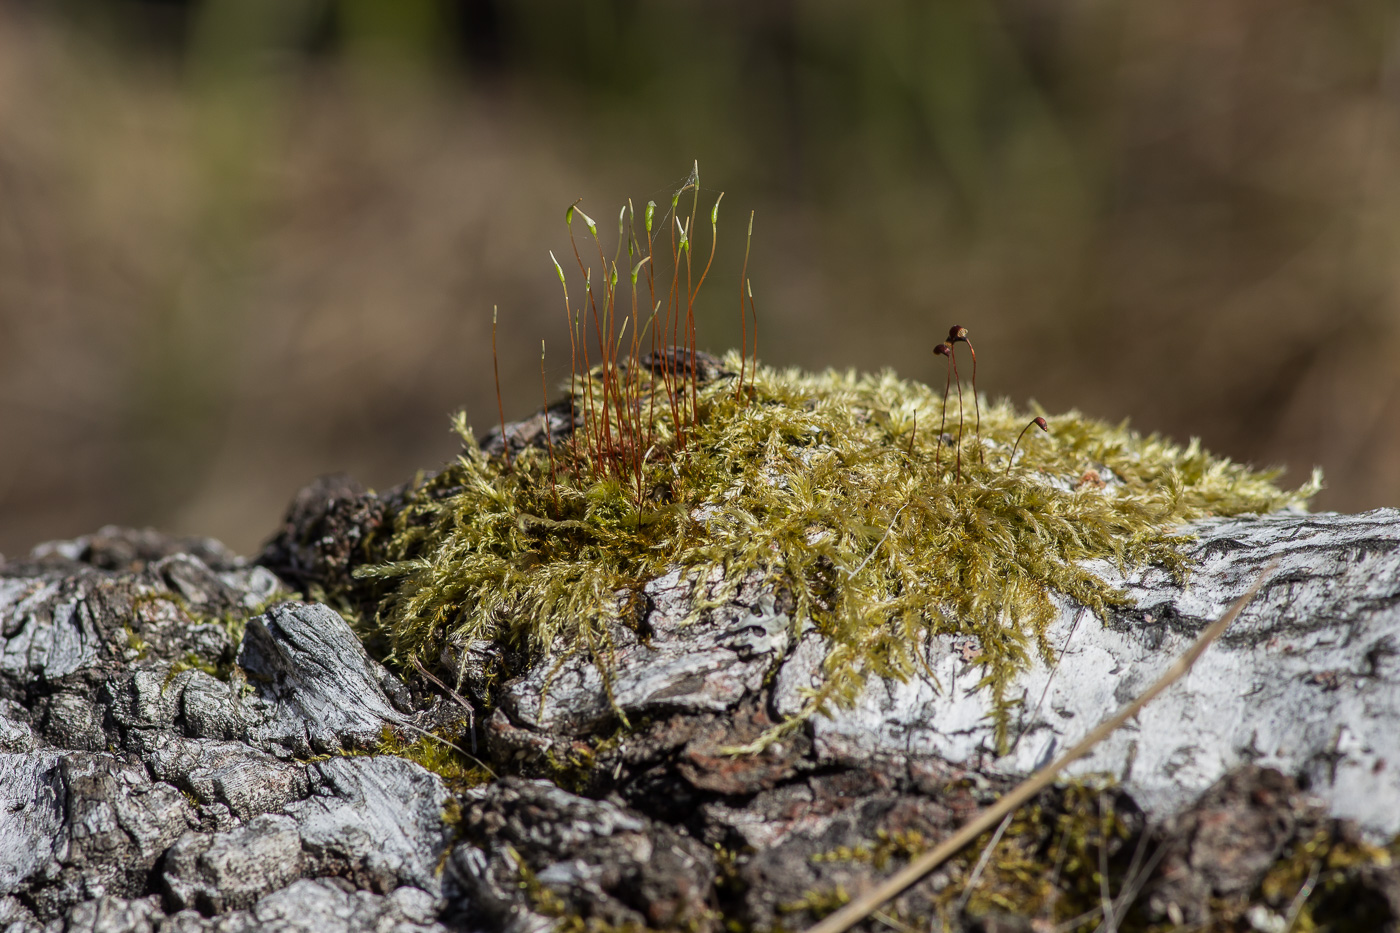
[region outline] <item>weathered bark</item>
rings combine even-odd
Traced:
[[[1359,515],[1279,515],[1203,522],[1194,526],[1196,568],[1184,589],[1156,568],[1133,573],[1123,582],[1136,606],[1115,613],[1108,625],[1068,603],[1049,633],[1059,658],[1049,666],[1037,659],[1021,681],[1022,705],[1012,754],[995,758],[986,693],[968,689],[977,678],[976,668],[964,659],[977,648],[954,640],[929,646],[928,661],[939,682],[873,683],[855,707],[813,722],[816,755],[824,761],[862,760],[878,754],[932,754],[957,762],[1024,773],[1049,760],[1146,687],[1276,559],[1259,594],[1190,675],[1072,769],[1074,773],[1109,772],[1155,817],[1173,816],[1233,768],[1252,763],[1301,777],[1334,813],[1357,820],[1364,829],[1387,839],[1400,829],[1400,510],[1382,509]],[[819,650],[808,637],[780,671],[773,703],[780,713],[797,708],[799,688],[816,681]],[[1097,568],[1107,579],[1120,579],[1113,567]]]
[[[1254,898],[1269,917],[1287,913],[1257,890],[1266,869],[1317,834],[1351,845],[1400,831],[1400,511],[1270,516],[1198,524],[1197,568],[1184,588],[1153,568],[1123,580],[1137,604],[1103,622],[1067,603],[1050,633],[1059,661],[1027,670],[1011,753],[998,758],[970,642],[943,638],[925,646],[931,675],[902,683],[873,680],[853,708],[833,710],[754,756],[734,757],[723,749],[753,740],[799,708],[803,689],[819,684],[822,646],[814,633],[793,633],[783,596],[746,581],[732,601],[683,626],[697,582],[672,573],[646,586],[641,632],[618,627],[609,685],[588,658],[540,659],[512,673],[472,733],[458,701],[416,674],[402,680],[368,657],[344,620],[326,605],[288,600],[291,588],[347,589],[359,542],[385,521],[387,499],[331,483],[304,493],[264,559],[285,581],[212,543],[113,529],[0,565],[0,928],[94,930],[547,930],[562,914],[622,927],[720,929],[721,916],[757,929],[806,925],[820,894],[857,891],[898,863],[900,846],[938,838],[1143,688],[1276,557],[1281,561],[1257,599],[1192,673],[1077,769],[1116,775],[1122,786],[1102,793],[1123,831],[1102,845],[1106,866],[1142,858],[1130,899],[1141,916],[1189,924],[1209,917],[1211,899]],[[501,778],[478,788],[451,787],[412,760],[371,753],[386,734],[408,740],[443,726],[456,729]],[[1389,930],[1400,916],[1400,874],[1365,864],[1345,876],[1346,908]],[[1016,928],[1008,917],[974,916],[939,900],[964,867],[936,873],[890,907],[906,919],[938,912],[967,928]],[[467,686],[501,657],[485,644],[461,662]],[[1036,804],[1048,814],[1071,812],[1068,792],[1046,791]],[[227,619],[251,615],[239,640]]]

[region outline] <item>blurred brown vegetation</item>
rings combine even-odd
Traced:
[[[539,406],[538,340],[549,341],[551,383],[567,376],[567,331],[548,250],[568,250],[562,212],[579,195],[605,233],[624,199],[665,201],[698,158],[707,197],[724,189],[718,266],[700,309],[700,344],[716,350],[738,345],[737,278],[748,211],[757,210],[751,274],[761,317],[760,355],[769,364],[879,368],[933,381],[943,374],[928,351],[951,322],[971,328],[984,392],[1131,422],[1260,465],[1285,465],[1294,484],[1320,463],[1329,479],[1318,507],[1354,510],[1400,502],[1400,14],[1391,0],[1177,0],[949,0],[937,3],[547,2],[316,0],[0,3],[0,552],[119,521],[218,536],[245,553],[271,532],[294,490],[320,472],[346,470],[371,486],[390,486],[453,455],[446,414],[464,405],[479,430],[496,420],[489,342],[491,305],[500,305],[503,394],[508,418]]]

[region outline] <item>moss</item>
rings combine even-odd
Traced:
[[[561,897],[538,880],[536,875],[523,858],[512,846],[507,845],[506,853],[515,867],[517,874],[517,883],[533,910],[547,917],[562,918],[567,914],[567,905]]]
[[[194,616],[185,598],[177,593],[155,590],[138,593],[133,599],[131,606],[132,617],[139,619],[143,608],[161,603],[169,604],[186,616]]]
[[[162,591],[149,591],[138,594],[132,601],[131,619],[139,623],[142,619],[142,611],[145,607],[166,604],[174,608],[189,626],[213,625],[223,630],[227,637],[226,647],[217,658],[210,658],[191,652],[173,663],[165,679],[163,689],[180,673],[192,669],[201,670],[221,681],[228,682],[237,673],[236,655],[249,619],[262,613],[278,603],[301,600],[300,594],[276,593],[252,607],[239,605],[216,615],[201,614],[180,594]],[[134,660],[142,660],[149,652],[149,646],[128,623],[124,628],[129,648],[137,652]]]
[[[945,928],[962,911],[973,918],[1000,911],[1024,917],[1039,917],[1065,931],[1096,928],[1101,920],[1101,881],[1105,879],[1116,896],[1134,870],[1131,862],[1122,858],[1125,843],[1133,836],[1132,828],[1115,807],[1117,796],[1103,781],[1075,780],[1015,812],[1002,834],[986,833],[938,869],[949,881],[930,896],[933,916],[906,918],[915,928],[928,929],[933,918],[942,918],[933,928]],[[811,859],[816,863],[852,861],[867,863],[883,877],[930,849],[932,842],[916,832],[891,833],[879,830],[875,840],[820,853]],[[817,889],[783,908],[788,912],[807,911],[817,918],[842,905],[847,898],[840,887],[830,891]]]
[[[572,910],[566,900],[539,880],[536,874],[514,847],[507,845],[505,851],[516,871],[518,888],[523,892],[532,910],[541,915],[555,920],[554,933],[661,933],[651,927],[636,923],[610,923],[596,916],[584,916]],[[700,933],[713,929],[714,915],[707,914],[664,928],[673,933]]]
[[[739,899],[746,887],[740,872],[741,859],[743,855],[740,851],[714,842],[713,847],[715,859],[716,873],[714,885],[715,902],[722,904]],[[748,926],[735,918],[721,915],[722,926],[726,933],[747,933]]]
[[[985,834],[938,869],[949,882],[930,895],[933,915],[908,918],[917,929],[957,929],[960,911],[973,918],[1000,912],[1038,920],[1066,933],[1101,929],[1105,894],[1117,910],[1116,927],[1129,933],[1162,933],[1179,927],[1147,917],[1141,895],[1146,881],[1156,873],[1164,840],[1152,838],[1137,810],[1121,810],[1122,799],[1108,782],[1074,779],[1017,811],[991,850],[994,833]],[[1233,897],[1211,899],[1209,922],[1195,929],[1224,932],[1263,929],[1256,921],[1282,924],[1291,914],[1295,931],[1368,931],[1382,928],[1391,910],[1366,880],[1367,872],[1388,869],[1400,855],[1400,838],[1383,847],[1368,843],[1342,822],[1328,821],[1325,825],[1300,832],[1271,865],[1255,888]],[[916,833],[879,833],[874,840],[814,855],[814,863],[856,861],[870,864],[884,877],[924,852],[927,845]],[[849,898],[840,886],[813,890],[781,909],[788,914],[806,912],[814,920],[841,906]]]
[[[249,620],[267,611],[273,606],[283,602],[296,602],[302,600],[299,593],[276,593],[251,608],[239,606],[217,615],[191,615],[191,625],[215,625],[224,631],[228,639],[226,648],[216,660],[202,658],[192,653],[182,661],[175,662],[180,671],[192,667],[200,669],[221,681],[229,682],[238,668],[236,658]]]
[[[964,882],[941,891],[939,908],[949,912],[956,903],[965,902],[967,911],[974,916],[1000,910],[1027,916],[1047,916],[1070,931],[1085,926],[1092,930],[1100,924],[1104,890],[1116,896],[1136,880],[1132,861],[1123,859],[1124,844],[1132,835],[1131,829],[1115,805],[1115,796],[1104,782],[1074,781],[1062,788],[1051,806],[1044,801],[1019,810],[988,859],[974,889],[964,890],[993,835],[987,834],[959,855],[953,870]]]
[[[554,927],[555,933],[662,933],[660,931],[644,925],[632,923],[618,924],[609,923],[596,917],[585,917],[570,913],[559,918],[559,922]],[[709,928],[703,921],[698,920],[678,926],[665,928],[670,933],[698,933]]]
[[[777,909],[779,914],[786,915],[798,913],[807,913],[816,919],[821,919],[847,905],[851,899],[849,893],[840,885],[829,891],[808,891],[801,899],[779,905]]]
[[[181,659],[174,662],[170,667],[162,683],[161,690],[163,694],[179,674],[189,670],[199,670],[216,678],[226,680],[229,672],[222,669],[220,664],[210,661],[194,652],[189,652]]]
[[[874,843],[861,843],[854,847],[843,846],[829,852],[819,853],[811,858],[814,863],[849,861],[857,861],[869,863],[878,870],[884,870],[894,858],[912,859],[927,850],[928,845],[922,834],[917,831],[893,832],[879,829]]]
[[[601,759],[620,748],[627,732],[620,726],[609,733],[591,736],[586,739],[569,741],[566,746],[561,742],[550,745],[544,752],[543,760],[553,783],[572,792],[588,796],[591,789],[596,787]],[[645,728],[649,721],[636,723],[639,728]]]
[[[492,779],[492,775],[475,760],[458,749],[455,741],[461,737],[448,738],[434,735],[422,735],[410,741],[385,725],[379,743],[371,750],[370,754],[387,754],[413,761],[441,778],[449,789],[459,791],[483,785]]]
[[[731,587],[751,573],[792,594],[794,632],[810,623],[829,640],[824,683],[795,722],[854,698],[868,676],[908,677],[922,661],[915,648],[928,635],[973,635],[979,640],[982,687],[991,692],[1004,738],[1011,684],[1033,655],[1050,656],[1045,629],[1057,613],[1051,594],[1063,594],[1103,614],[1126,599],[1084,562],[1103,559],[1123,568],[1156,563],[1181,576],[1187,572],[1181,523],[1206,516],[1260,513],[1303,504],[1319,486],[1318,477],[1295,493],[1279,489],[1275,477],[1208,454],[1194,441],[1185,447],[1071,413],[1050,419],[1050,434],[1027,434],[1009,471],[1007,457],[1028,416],[1004,402],[982,406],[980,439],[974,437],[970,413],[959,453],[932,430],[945,416],[940,392],[890,374],[807,373],[758,367],[737,399],[732,375],[701,384],[684,448],[676,442],[663,378],[636,379],[632,418],[648,415],[649,456],[623,478],[600,467],[587,446],[603,433],[596,423],[553,445],[557,468],[543,447],[526,447],[507,462],[482,452],[461,415],[456,422],[465,446],[459,460],[413,492],[379,551],[386,561],[357,573],[393,587],[381,605],[376,629],[400,662],[413,657],[432,663],[443,648],[485,638],[534,658],[586,652],[608,677],[611,623],[635,624],[635,600],[643,584],[676,566],[700,576],[719,566]],[[580,418],[587,411],[586,379],[574,387]],[[955,396],[946,412],[950,430],[959,413]],[[740,359],[731,353],[724,366],[737,372]]]
[[[1291,844],[1270,869],[1260,884],[1257,900],[1282,915],[1296,913],[1292,929],[1304,933],[1326,929],[1340,931],[1366,931],[1384,928],[1392,909],[1372,895],[1368,897],[1359,881],[1361,873],[1368,869],[1389,869],[1400,856],[1400,837],[1384,847],[1371,844],[1351,834],[1341,834],[1332,826],[1317,829],[1309,838]],[[1242,916],[1246,908],[1229,903],[1214,905],[1219,913],[1229,916]]]
[[[459,834],[464,826],[465,816],[459,798],[452,796],[445,802],[442,815],[442,819],[444,824]],[[444,852],[444,856],[449,853]]]
[[[149,644],[128,624],[123,624],[123,630],[126,638],[127,650],[134,653],[130,660],[139,661],[144,659],[149,652]]]

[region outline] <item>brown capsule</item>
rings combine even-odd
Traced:
[[[1009,471],[1010,467],[1014,461],[1015,454],[1024,435],[1033,425],[1048,433],[1048,425],[1044,417],[1037,416],[1028,423],[1019,434],[1016,442],[1013,447],[1004,475],[1009,475]]]

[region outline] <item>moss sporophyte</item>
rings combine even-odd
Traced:
[[[662,235],[647,207],[645,243],[619,222],[633,264],[629,287],[619,285],[618,256],[599,273],[579,259],[585,300],[566,304],[576,362],[566,402],[548,408],[528,443],[523,430],[506,429],[486,453],[461,414],[455,420],[464,447],[458,460],[416,488],[377,551],[384,561],[358,573],[386,584],[376,623],[399,663],[426,662],[483,639],[549,662],[584,651],[609,681],[610,629],[638,624],[635,599],[644,584],[678,567],[702,579],[715,571],[733,586],[755,574],[791,596],[793,630],[813,628],[827,639],[823,683],[784,730],[855,697],[869,676],[907,678],[923,669],[923,646],[931,636],[972,635],[1003,742],[1013,682],[1035,654],[1050,659],[1046,628],[1057,615],[1056,593],[1103,614],[1126,596],[1089,569],[1091,560],[1109,560],[1121,569],[1156,563],[1183,577],[1187,569],[1183,522],[1302,505],[1321,486],[1318,476],[1293,493],[1278,488],[1274,477],[1208,454],[1194,441],[1185,447],[1069,412],[1049,419],[1049,433],[1023,434],[1029,416],[1005,401],[975,406],[980,425],[956,436],[916,428],[951,421],[947,394],[890,373],[777,371],[738,351],[718,360],[695,352],[694,300],[706,272],[691,276],[692,221],[676,216],[682,190],[671,200],[669,294],[656,300],[652,243]],[[646,269],[649,300],[638,303],[640,270]],[[945,352],[968,336],[959,326]],[[619,303],[632,306],[619,324]]]

